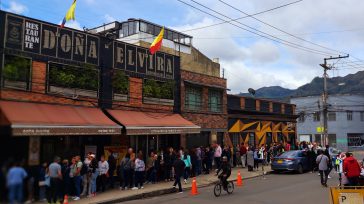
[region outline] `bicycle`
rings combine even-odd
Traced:
[[[218,178],[219,178],[219,182],[215,185],[214,189],[214,193],[215,197],[219,197],[221,194],[221,190],[223,187],[222,181],[221,178],[221,173]],[[224,189],[228,194],[232,194],[234,190],[234,185],[233,181],[228,181],[228,184],[226,189]]]

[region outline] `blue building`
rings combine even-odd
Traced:
[[[344,151],[348,151],[364,150],[364,95],[356,94],[349,94],[345,95],[330,95],[328,99],[328,141],[330,145]],[[297,122],[298,141],[318,142],[322,144],[323,119],[322,106],[323,108],[321,96],[308,96],[306,97],[301,97],[291,98],[291,103],[296,105],[296,114],[300,115]]]

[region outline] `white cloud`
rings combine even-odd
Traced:
[[[116,19],[110,15],[108,14],[106,14],[104,15],[105,23],[108,23],[116,21]]]
[[[251,19],[244,18],[240,22],[300,46],[331,53],[324,56],[297,49],[259,37],[228,24],[187,32],[194,37],[193,44],[206,55],[211,58],[219,57],[221,66],[227,70],[228,86],[234,92],[246,91],[249,87],[258,88],[265,86],[278,85],[288,88],[295,88],[309,82],[316,76],[322,76],[322,68],[318,65],[323,62],[323,58],[343,54],[317,46],[293,37]],[[333,2],[329,0],[305,0],[305,1],[256,16],[259,19],[290,33],[323,46],[349,53],[360,58],[364,59],[363,44],[364,37],[363,30],[357,29],[364,27],[362,12],[364,8],[364,1],[358,0],[345,0]],[[182,25],[174,27],[176,30],[183,31],[216,23],[221,21],[193,9],[189,7],[184,18],[180,21]],[[269,0],[263,1],[242,1],[238,3],[232,0],[224,0],[228,3],[250,14],[255,13],[287,3],[286,1]],[[198,1],[233,18],[244,16],[244,14],[228,8],[217,1],[205,0]],[[356,31],[331,33],[311,34],[326,31],[356,29]],[[346,71],[335,72],[335,76],[347,74],[351,71]],[[251,38],[235,38],[239,36],[256,36]],[[351,70],[355,72],[359,70]]]
[[[10,1],[9,4],[9,8],[7,9],[6,10],[10,12],[12,12],[18,14],[22,14],[26,12],[27,10],[28,12],[28,8],[24,5],[18,2],[12,1]]]

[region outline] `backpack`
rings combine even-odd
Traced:
[[[85,175],[88,171],[88,166],[84,164],[82,164],[81,171],[80,170],[80,175]]]
[[[126,159],[123,161],[123,169],[126,170],[130,170],[131,168],[131,160],[129,159],[124,158]]]

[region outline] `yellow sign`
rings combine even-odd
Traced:
[[[364,187],[330,187],[330,196],[331,204],[364,204]]]
[[[324,132],[324,127],[317,127],[317,132],[320,133]]]
[[[363,200],[363,196],[359,193],[340,193],[339,196],[339,203],[342,204],[362,204],[364,203]]]

